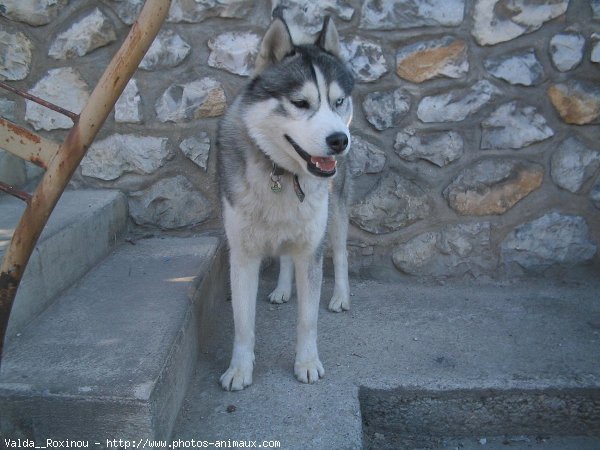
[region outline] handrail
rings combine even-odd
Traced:
[[[0,269],[0,363],[10,313],[17,291],[28,261],[40,235],[50,215],[68,183],[107,117],[159,31],[167,15],[172,0],[146,0],[145,4],[122,45],[109,64],[96,86],[74,125],[61,145],[57,155],[51,160],[45,173],[27,205],[15,230]]]

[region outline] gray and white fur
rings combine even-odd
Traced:
[[[333,22],[327,17],[316,40],[308,44],[294,44],[285,21],[275,17],[263,38],[252,79],[228,109],[220,124],[218,139],[218,169],[224,224],[230,250],[230,274],[235,333],[230,367],[219,379],[225,390],[240,390],[252,383],[255,336],[255,310],[260,264],[265,256],[280,256],[280,272],[277,288],[268,296],[272,303],[283,303],[290,299],[295,274],[298,306],[297,337],[294,371],[298,381],[312,384],[325,374],[317,350],[317,321],[321,288],[325,234],[328,226],[334,261],[335,287],[328,309],[339,312],[350,308],[346,243],[348,223],[347,207],[350,179],[344,159],[350,148],[349,126],[352,115],[353,76],[340,57],[339,38]]]

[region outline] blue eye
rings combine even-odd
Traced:
[[[345,98],[341,97],[343,98],[338,98],[335,103],[336,108],[337,107],[341,107],[344,104]]]
[[[291,100],[291,103],[296,107],[300,109],[308,109],[310,106],[309,102],[306,100]]]

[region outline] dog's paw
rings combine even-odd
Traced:
[[[296,362],[294,366],[294,370],[296,378],[301,382],[310,384],[314,383],[324,376],[325,371],[321,362],[318,357],[312,360],[304,362]]]
[[[289,301],[291,297],[291,292],[288,290],[277,287],[268,297],[269,301],[274,304],[280,304],[285,303]]]
[[[334,291],[334,293],[328,305],[328,309],[333,312],[337,312],[348,311],[350,308],[350,298],[347,293],[343,294]]]
[[[220,378],[220,382],[223,389],[227,391],[239,391],[252,384],[253,364],[236,364],[232,363],[228,369]]]

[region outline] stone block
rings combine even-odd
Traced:
[[[322,0],[318,1],[308,0],[271,0],[271,11],[278,7],[283,7],[283,16],[287,23],[292,24],[308,33],[314,34],[321,30],[323,23],[323,19],[325,15],[331,15],[335,18],[344,21],[350,21],[355,13],[354,9],[349,2],[342,0]]]
[[[29,25],[36,26],[46,25],[55,19],[62,8],[68,4],[68,0],[3,0],[1,5],[0,14],[12,20],[16,21],[23,22]]]
[[[140,109],[141,101],[136,79],[131,78],[115,105],[115,121],[118,123],[142,123],[143,121],[142,113]]]
[[[157,70],[161,70],[175,67],[181,64],[189,54],[191,47],[187,42],[182,39],[180,35],[169,29],[163,29],[158,34],[142,60],[139,67],[142,69],[152,71]]]
[[[208,65],[215,68],[224,69],[232,73],[243,76],[247,76],[252,73],[256,56],[258,55],[261,38],[257,34],[250,32],[229,32],[218,35],[214,38],[209,39],[208,46],[211,51],[208,60]]]
[[[183,84],[174,84],[169,87],[157,101],[155,106],[158,120],[162,122],[170,121],[175,122],[189,121],[195,119],[219,116],[224,112],[226,104],[225,94],[221,83],[211,78],[206,77],[198,80]]]
[[[131,26],[137,18],[146,0],[111,0],[110,2],[118,16],[123,22]]]
[[[418,105],[417,115],[420,120],[427,123],[432,122],[458,122],[475,113],[495,98],[502,92],[487,80],[480,80],[469,88],[454,90],[444,93],[436,95],[424,97]]]
[[[21,80],[26,78],[29,74],[31,67],[33,45],[30,39],[24,34],[20,32],[12,33],[4,30],[0,30],[0,80]]]
[[[141,136],[128,134],[115,134],[95,142],[85,156],[81,163],[82,175],[108,181],[114,180],[126,173],[150,174],[162,167],[171,154],[166,137]]]
[[[228,18],[246,18],[254,6],[254,2],[250,2],[246,0],[173,0],[168,14],[167,21],[177,23],[199,23],[213,17]]]
[[[570,80],[565,83],[552,84],[548,89],[548,94],[553,105],[563,120],[567,123],[581,125],[600,122],[600,86],[576,80]]]
[[[545,169],[539,164],[513,159],[490,158],[482,160],[464,169],[445,189],[443,193],[450,207],[461,215],[483,216],[488,215],[501,215],[522,199],[541,186]]]
[[[430,162],[439,167],[443,167],[458,159],[463,155],[464,149],[464,142],[460,133],[455,131],[424,132],[411,129],[407,129],[397,134],[394,146],[396,153],[403,159],[408,161],[425,160]]]
[[[527,270],[535,272],[542,272],[555,265],[572,266],[588,262],[593,258],[597,251],[596,245],[590,241],[588,225],[583,217],[578,216],[564,215],[557,212],[551,212],[537,219],[519,226],[512,231],[504,240],[501,245],[502,259],[505,265],[515,263]]]
[[[383,53],[382,47],[377,43],[355,35],[351,41],[345,42],[341,41],[341,54],[343,59],[347,61],[355,76],[359,81],[366,82],[374,82],[380,78],[388,72],[387,62]]]
[[[210,203],[203,194],[199,191],[182,175],[178,175],[172,178],[165,178],[158,181],[147,189],[131,193],[129,197],[129,203],[130,213],[135,223],[139,225],[159,227],[163,229],[178,229],[197,225],[209,219],[213,213]]]
[[[526,0],[516,0],[508,2],[501,0],[477,0],[474,6],[473,18],[474,22],[472,33],[479,45],[493,45],[514,39],[524,34],[532,32],[540,28],[544,23],[565,13],[570,0],[541,0],[533,2]]]
[[[553,136],[555,132],[548,126],[544,117],[538,113],[536,107],[521,105],[517,100],[500,106],[487,118],[482,121],[482,132],[481,149],[520,149],[528,146],[534,143],[545,140]]]
[[[427,80],[439,77],[462,78],[468,73],[469,67],[467,42],[449,35],[442,38],[418,42],[399,48],[396,54],[396,72],[398,76],[411,82],[420,83]]]
[[[551,175],[554,182],[560,187],[574,193],[579,192],[583,185],[594,176],[600,166],[600,150],[594,150],[585,145],[582,141],[574,137],[569,137],[562,142],[552,156],[551,163]]]
[[[71,67],[65,67],[50,70],[29,92],[34,95],[44,99],[77,114],[82,110],[89,97],[89,87],[81,77],[80,73]],[[70,129],[73,125],[72,119],[30,101],[26,101],[25,119],[37,130]]]
[[[442,277],[450,276],[454,277],[469,274],[474,277],[489,273],[497,267],[497,259],[493,254],[491,243],[491,224],[487,222],[449,225],[439,231],[427,232],[419,235],[402,244],[395,247],[392,254],[392,260],[397,269],[412,275]]]
[[[591,52],[590,57],[591,62],[596,63],[600,63],[600,33],[593,33],[591,37],[592,48]]]
[[[48,54],[52,58],[61,60],[70,59],[83,56],[98,48],[105,46],[116,40],[116,31],[113,24],[110,19],[96,7],[91,13],[74,23],[65,31],[58,35],[51,45]]]
[[[363,103],[363,109],[367,119],[376,129],[381,131],[399,125],[400,121],[406,116],[410,108],[410,96],[407,91],[400,89],[396,89],[391,91],[380,91],[368,93]]]
[[[544,79],[544,70],[535,53],[535,49],[531,48],[527,50],[498,57],[493,57],[489,58],[484,61],[484,66],[487,71],[495,77],[514,85],[533,86],[540,84]]]
[[[358,136],[353,134],[350,151],[348,158],[350,172],[353,176],[357,177],[364,174],[374,174],[381,173],[384,169],[387,158],[385,152],[370,142]]]
[[[553,64],[559,71],[564,72],[571,70],[580,64],[583,58],[585,43],[585,38],[579,33],[572,31],[566,31],[552,37],[550,41],[550,53]]]
[[[458,26],[463,22],[465,5],[464,0],[400,0],[383,2],[379,0],[366,0],[363,4],[361,12],[360,28],[371,30],[383,30],[406,29],[421,27],[448,26]]]
[[[210,148],[210,140],[207,132],[201,131],[195,136],[184,139],[179,146],[184,155],[195,164],[206,171]]]
[[[350,216],[352,222],[363,230],[373,234],[381,234],[393,232],[429,216],[432,208],[428,197],[425,191],[415,183],[398,175],[389,172],[370,193],[360,202],[352,206]]]

